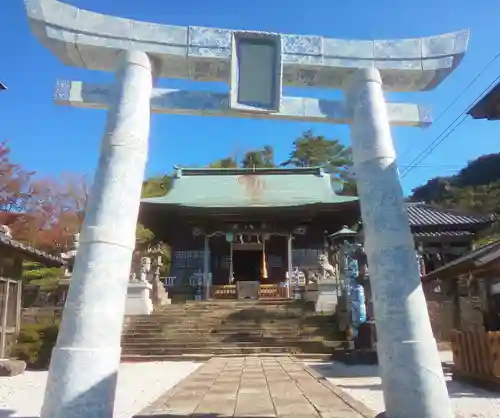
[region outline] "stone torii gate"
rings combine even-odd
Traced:
[[[369,262],[377,324],[379,357],[387,415],[391,418],[451,418],[452,414],[437,349],[430,325],[399,179],[390,125],[424,126],[430,124],[430,112],[424,107],[411,104],[385,103],[383,91],[409,92],[433,89],[457,66],[466,51],[469,35],[467,31],[426,38],[366,41],[331,39],[323,37],[240,31],[200,27],[181,27],[142,22],[94,13],[53,0],[25,0],[31,28],[40,41],[66,65],[116,72],[116,84],[111,87],[64,81],[57,83],[55,102],[76,106],[109,109],[97,170],[81,235],[80,244],[57,344],[53,352],[41,418],[112,417],[126,291],[141,189],[148,150],[150,112],[318,121],[351,124],[353,155],[365,233],[365,246]],[[230,83],[229,93],[225,94],[153,88],[153,79],[166,77]],[[346,100],[338,101],[282,96],[282,85],[342,89]]]

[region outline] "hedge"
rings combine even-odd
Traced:
[[[48,368],[50,361],[52,350],[56,342],[59,329],[59,323],[42,322],[35,324],[26,324],[21,327],[20,333],[17,341],[12,349],[11,356],[17,358],[26,362],[29,369],[35,369],[39,370]]]

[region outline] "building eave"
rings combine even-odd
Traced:
[[[500,83],[498,83],[487,93],[467,112],[472,118],[477,119],[500,120]]]
[[[6,235],[0,234],[0,247],[6,248],[18,253],[26,259],[39,262],[44,265],[50,267],[62,267],[65,263],[63,259],[59,257],[51,255],[14,239]]]
[[[494,262],[500,258],[500,239],[489,244],[472,251],[446,264],[423,276],[422,281],[428,281],[438,279],[447,279],[452,278],[461,273],[464,273],[479,266],[483,267],[487,264]],[[494,255],[494,257],[487,257],[490,255]]]

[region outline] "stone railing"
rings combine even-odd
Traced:
[[[167,288],[172,287],[175,285],[177,277],[175,276],[167,276],[169,277],[164,277],[160,278],[160,281],[163,282],[165,287]]]
[[[258,294],[259,299],[263,299],[282,298],[286,298],[287,292],[286,286],[283,282],[279,284],[260,284]],[[215,285],[211,287],[210,297],[214,299],[238,299],[238,291],[236,285]]]
[[[175,285],[177,280],[177,276],[166,276],[168,277],[164,277],[160,278],[161,282],[163,282],[165,287],[167,288],[176,286]],[[189,286],[194,287],[198,286],[198,278],[194,276],[191,276],[189,280]]]
[[[211,287],[211,298],[216,299],[236,299],[237,297],[237,292],[236,285],[215,285]]]

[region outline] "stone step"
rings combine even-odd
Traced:
[[[266,355],[287,355],[305,352],[312,354],[319,353],[329,356],[341,342],[335,341],[323,341],[336,338],[325,330],[334,329],[331,316],[313,314],[305,309],[303,304],[287,300],[269,300],[189,302],[184,305],[170,305],[161,312],[143,316],[127,317],[122,337],[123,359],[136,362],[138,358],[157,359],[171,359],[182,358],[207,359],[214,355],[227,356]]]
[[[166,361],[175,362],[206,362],[215,355],[210,354],[184,354],[162,355],[144,355],[126,354],[122,354],[121,359],[121,363],[150,362],[168,362]]]
[[[184,304],[187,306],[214,306],[237,305],[247,306],[256,305],[295,305],[302,306],[301,303],[293,300],[282,298],[268,298],[264,299],[239,299],[220,300],[198,301],[188,301]]]
[[[276,310],[281,309],[285,310],[290,309],[303,309],[301,306],[289,304],[261,304],[239,303],[231,303],[227,302],[222,304],[215,304],[205,303],[197,305],[168,305],[160,311],[154,311],[156,315],[166,314],[177,311],[210,311],[215,309],[220,310],[229,310],[233,311],[238,310],[250,310],[255,309],[259,310],[272,309]]]
[[[122,334],[123,338],[133,339],[134,338],[138,339],[145,338],[160,338],[179,339],[202,340],[207,338],[221,340],[228,338],[243,338],[246,336],[272,336],[276,338],[296,337],[302,335],[306,336],[309,338],[318,337],[322,334],[302,334],[298,331],[284,331],[262,330],[257,330],[253,332],[248,332],[220,333],[216,332],[210,333],[201,333],[197,334],[193,333],[182,333],[160,332],[146,332],[137,330],[133,332],[127,332]]]
[[[181,337],[177,336],[171,337],[172,336],[154,335],[143,336],[139,338],[135,335],[130,337],[124,336],[121,341],[127,343],[140,342],[141,344],[165,342],[185,342],[189,343],[198,342],[203,343],[206,341],[222,342],[239,341],[278,341],[295,341],[299,340],[310,341],[324,341],[324,338],[317,336],[305,338],[297,334],[281,334],[278,336],[275,334],[270,334],[257,333],[253,334],[228,335],[222,336],[217,335],[193,336],[186,335]]]
[[[239,324],[229,323],[219,323],[221,322],[213,324],[197,323],[185,324],[129,324],[125,327],[125,331],[130,329],[139,328],[145,330],[190,330],[196,331],[199,330],[209,330],[214,329],[232,331],[258,329],[296,329],[299,327],[297,323],[289,322],[281,323],[283,322],[276,322],[248,323]]]
[[[194,362],[204,362],[214,357],[222,357],[214,354],[188,354],[166,355],[140,355],[126,354],[121,357],[121,362],[156,362],[171,361]],[[308,361],[327,361],[331,359],[331,354],[319,353],[294,353],[292,357]],[[245,356],[262,358],[269,357],[290,357],[289,353],[252,353]],[[223,357],[238,357],[242,356],[239,354],[226,354]]]
[[[251,338],[247,337],[238,339],[220,341],[216,340],[199,340],[197,341],[157,338],[127,340],[127,339],[122,340],[122,347],[132,347],[130,346],[141,347],[158,347],[167,346],[171,347],[178,346],[193,346],[195,342],[197,346],[201,347],[205,345],[220,344],[226,346],[243,346],[259,344],[262,346],[274,346],[278,344],[284,345],[305,344],[328,344],[329,346],[333,343],[338,343],[331,341],[326,341],[320,338],[313,339],[291,338],[285,338],[261,337]]]
[[[223,320],[238,323],[242,323],[250,321],[293,321],[302,320],[303,316],[299,313],[295,314],[283,313],[284,314],[266,313],[258,313],[260,314],[244,315],[223,314],[199,315],[201,316],[187,314],[180,316],[158,317],[152,316],[149,318],[144,318],[130,319],[125,323],[150,324],[154,324],[173,323],[190,321],[193,322],[204,322],[204,323],[221,321]],[[311,326],[315,324],[307,324]]]
[[[145,337],[150,336],[159,336],[173,338],[181,338],[192,337],[196,338],[213,337],[219,337],[221,338],[229,336],[264,335],[274,335],[279,336],[292,335],[296,336],[301,334],[300,329],[267,329],[260,328],[256,329],[221,330],[219,329],[206,330],[203,332],[195,332],[187,330],[171,331],[173,330],[155,331],[138,329],[130,330],[122,334],[125,336],[132,336],[137,337],[141,336]],[[322,334],[306,333],[306,335],[320,335]]]
[[[214,323],[197,323],[153,324],[128,324],[124,327],[125,330],[134,328],[149,329],[194,330],[225,329],[231,330],[246,329],[259,329],[263,328],[276,329],[291,329],[302,328],[298,322],[262,322],[258,323],[250,322],[239,323],[227,322],[219,322]]]
[[[183,305],[170,305],[160,311],[156,311],[152,314],[157,316],[166,315],[178,312],[201,312],[199,313],[208,312],[225,312],[250,311],[285,311],[304,310],[300,307],[291,305],[274,305],[268,304],[264,305],[252,304],[254,305],[246,304],[233,304],[213,305],[206,304],[195,306]]]
[[[202,342],[207,340],[221,342],[235,340],[243,340],[259,338],[288,339],[295,339],[299,338],[311,340],[320,339],[322,336],[303,336],[298,333],[272,333],[269,332],[265,333],[239,334],[215,334],[193,335],[188,334],[182,335],[153,333],[147,334],[124,334],[122,337],[122,341],[142,341],[152,339],[177,340],[178,341]]]
[[[284,346],[314,352],[321,352],[330,351],[343,345],[345,341],[327,341],[319,339],[312,340],[308,339],[293,338],[285,339],[263,338],[255,340],[247,339],[228,341],[215,341],[205,340],[194,343],[190,341],[165,340],[147,341],[122,341],[122,348],[127,351],[134,350],[180,349],[193,349],[202,350],[208,347],[218,347],[222,349],[260,347],[280,347]]]
[[[268,322],[295,322],[299,321],[302,322],[302,316],[298,314],[296,315],[281,315],[281,316],[270,314],[263,314],[256,316],[233,316],[229,315],[199,316],[188,315],[175,317],[163,318],[156,318],[132,320],[127,321],[126,324],[171,324],[194,323],[212,323],[229,322],[237,324]],[[317,325],[319,324],[307,323],[304,325],[311,326]]]
[[[205,347],[171,348],[153,348],[149,347],[143,348],[123,349],[123,355],[168,355],[191,354],[215,354],[219,355],[236,354],[243,355],[261,353],[292,353],[300,351],[299,348],[286,346],[264,347],[255,346],[249,347],[232,347],[210,346]]]

